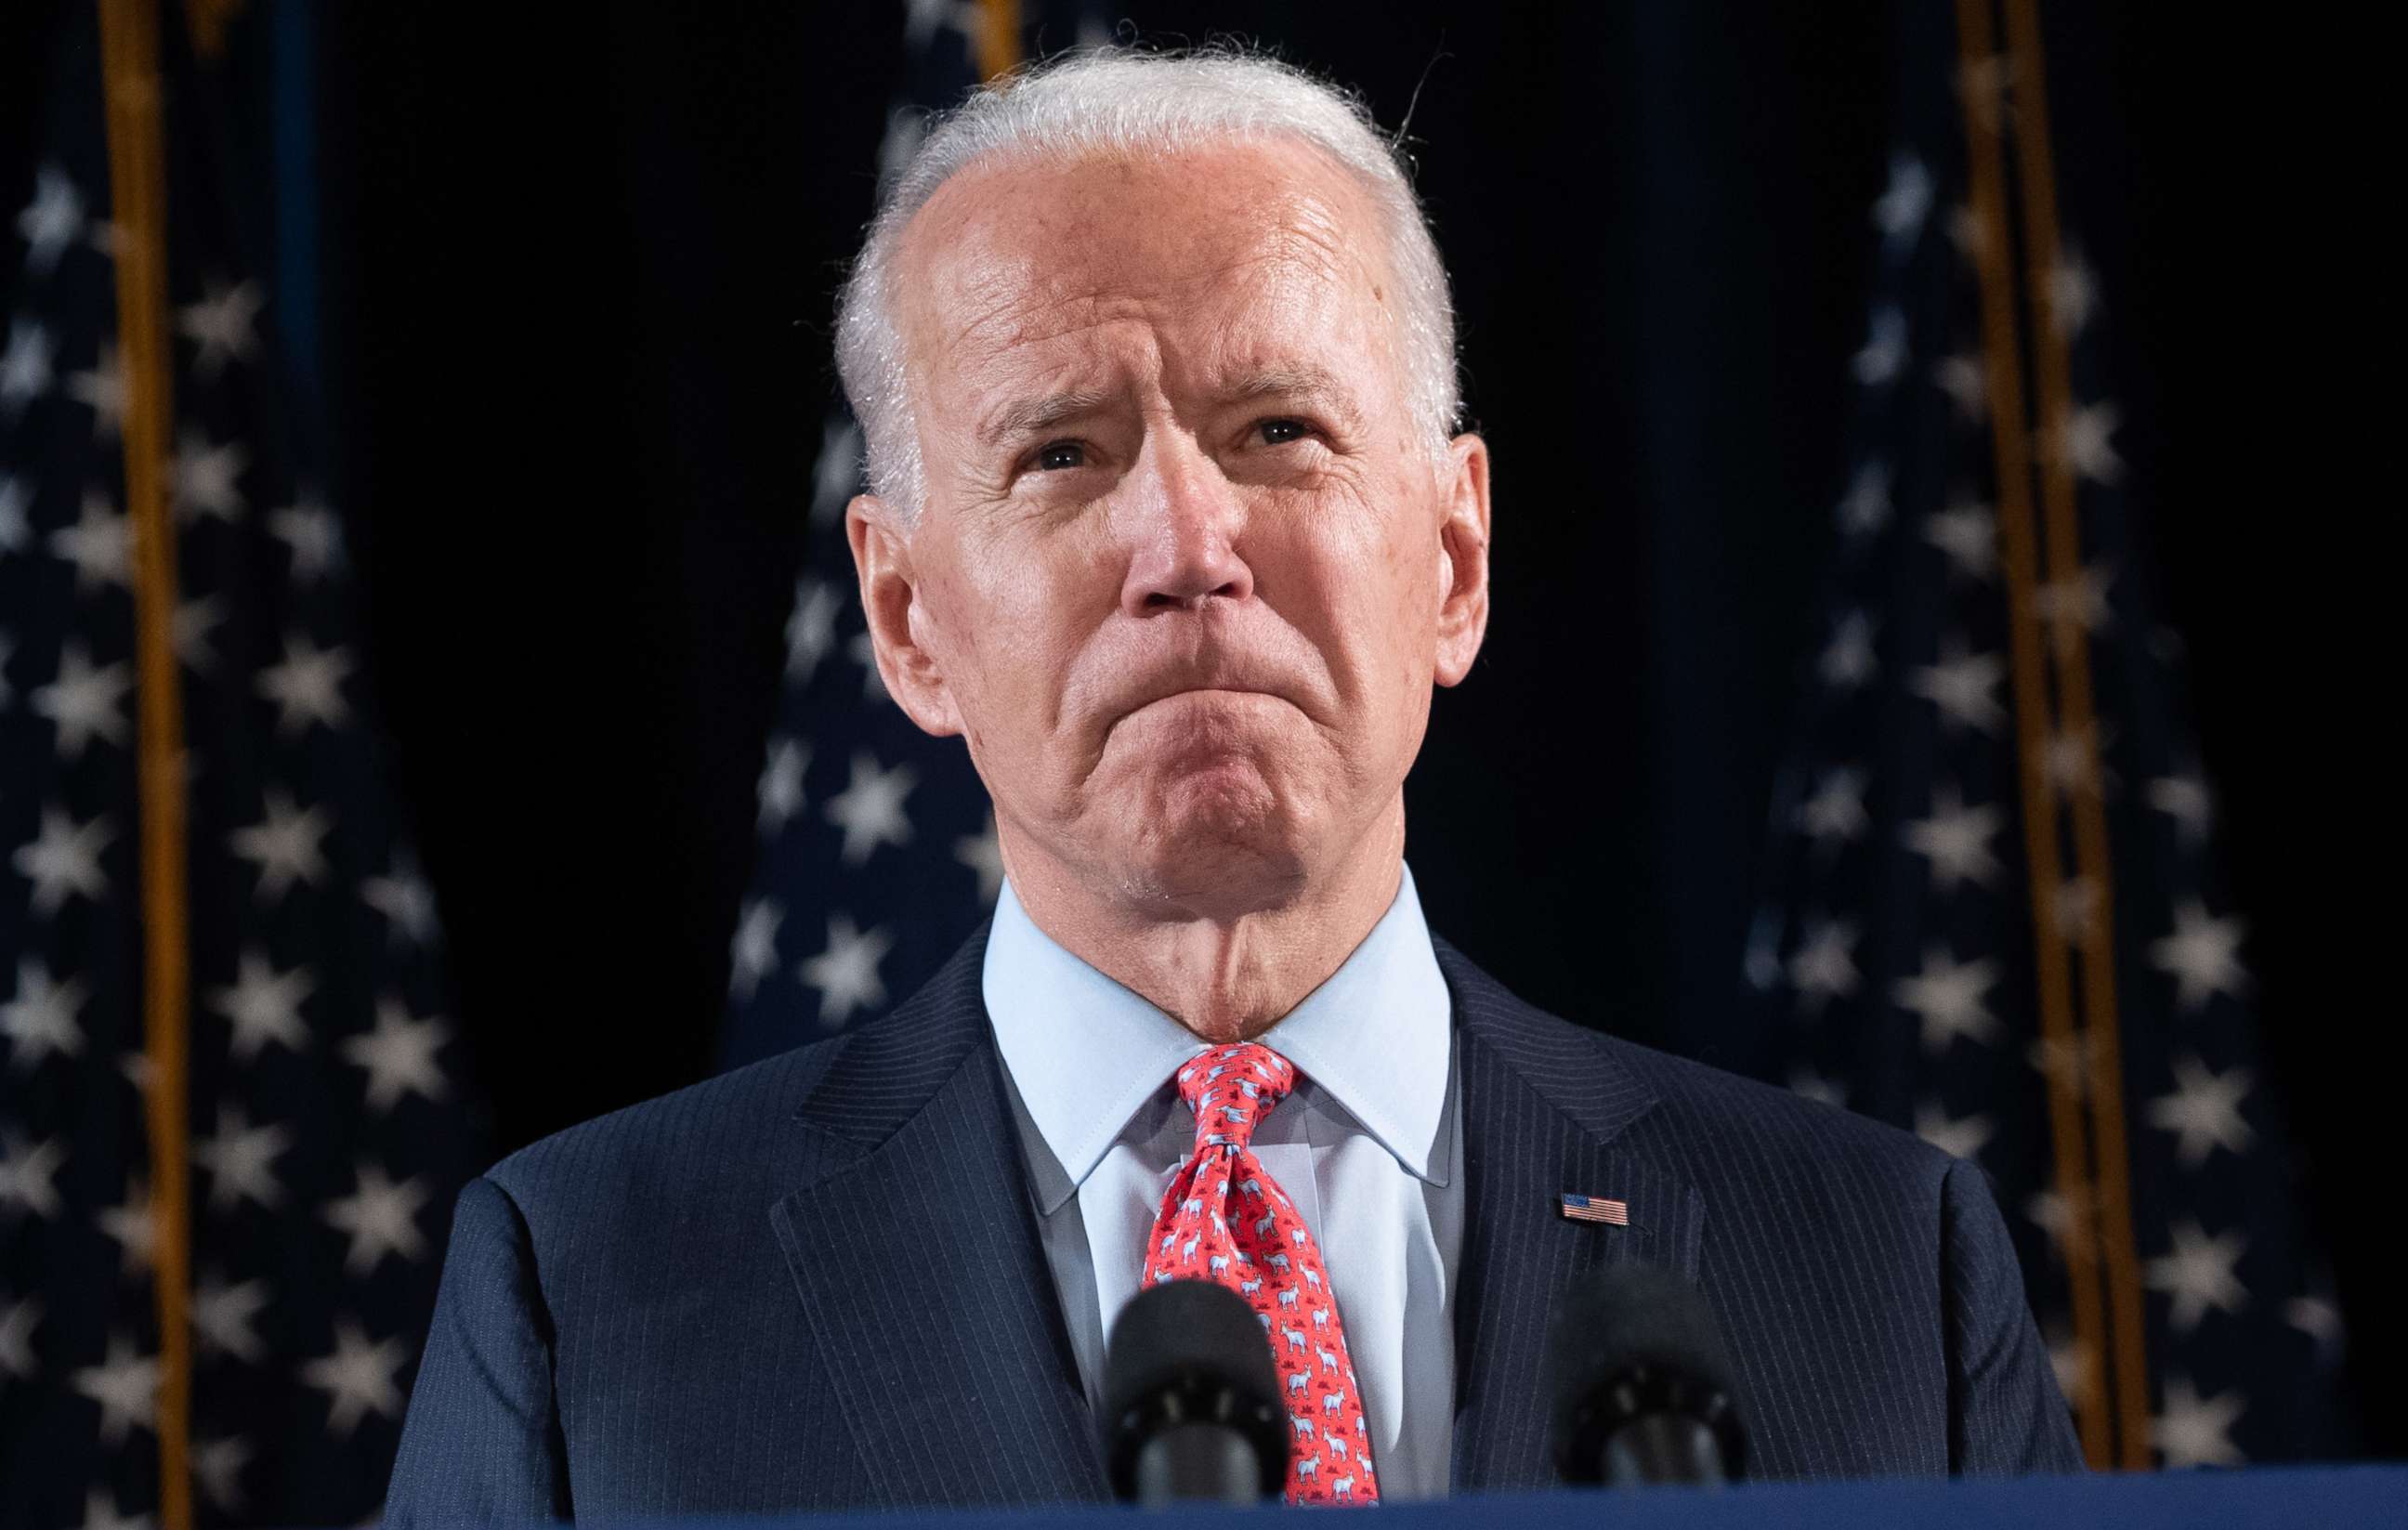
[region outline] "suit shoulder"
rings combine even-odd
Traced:
[[[1670,1137],[1726,1161],[1740,1158],[1770,1164],[1828,1160],[1936,1190],[1954,1160],[1911,1133],[1753,1079],[1644,1046],[1546,1012],[1522,1000],[1443,942],[1439,949],[1468,1028],[1510,1055],[1521,1072],[1577,1118],[1625,1117],[1636,1130]]]
[[[850,1034],[812,1043],[572,1125],[509,1154],[486,1172],[524,1211],[590,1195],[597,1186],[691,1189],[695,1182],[762,1157],[749,1149],[783,1129],[809,1089],[854,1038]]]
[[[1804,1151],[1877,1163],[1936,1183],[1955,1159],[1908,1131],[1763,1081],[1616,1037],[1599,1036],[1617,1059],[1655,1091],[1669,1120],[1712,1135],[1727,1147],[1782,1155]]]

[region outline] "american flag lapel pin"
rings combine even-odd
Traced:
[[[1561,1215],[1568,1220],[1622,1226],[1629,1226],[1628,1208],[1624,1201],[1574,1194],[1562,1194],[1559,1198]]]

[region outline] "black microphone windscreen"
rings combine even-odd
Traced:
[[[1197,1373],[1210,1374],[1253,1400],[1281,1405],[1277,1376],[1266,1334],[1250,1304],[1236,1293],[1212,1282],[1182,1280],[1149,1285],[1125,1306],[1113,1323],[1108,1343],[1104,1393],[1106,1418],[1117,1418],[1132,1406]]]
[[[1735,1373],[1716,1323],[1702,1295],[1682,1278],[1655,1265],[1630,1264],[1614,1266],[1567,1293],[1557,1310],[1551,1347],[1555,1438],[1565,1442],[1576,1434],[1576,1416],[1595,1403],[1600,1392],[1642,1366],[1658,1374],[1680,1374],[1735,1403],[1738,1399]]]

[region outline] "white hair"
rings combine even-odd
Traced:
[[[866,437],[868,479],[874,493],[916,518],[927,487],[907,384],[903,339],[896,322],[897,256],[907,224],[947,179],[990,156],[1071,161],[1091,156],[1168,155],[1210,143],[1283,136],[1303,141],[1347,169],[1369,193],[1383,223],[1391,266],[1400,289],[1398,353],[1407,379],[1409,411],[1440,468],[1460,413],[1454,319],[1447,277],[1398,145],[1383,136],[1361,100],[1284,62],[1226,49],[1154,52],[1110,45],[1068,54],[993,81],[935,122],[891,181],[839,297],[836,349],[842,385]]]

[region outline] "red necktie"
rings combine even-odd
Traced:
[[[1259,1043],[1216,1047],[1181,1068],[1175,1081],[1197,1119],[1195,1147],[1166,1192],[1148,1247],[1145,1280],[1202,1279],[1230,1287],[1247,1299],[1262,1321],[1273,1352],[1294,1434],[1285,1499],[1292,1504],[1375,1503],[1378,1498],[1364,1414],[1340,1318],[1318,1250],[1301,1217],[1248,1146],[1257,1123],[1291,1091],[1296,1076],[1292,1064]]]

